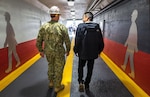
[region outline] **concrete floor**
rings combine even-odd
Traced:
[[[94,66],[92,79],[90,85],[90,91],[82,93],[78,92],[78,80],[77,82],[78,74],[77,75],[78,58],[76,57],[74,58],[73,71],[72,83],[71,90],[71,96],[69,97],[133,97],[132,95],[124,86],[120,81],[109,68],[104,62],[101,58],[96,59],[95,62]],[[84,71],[84,77],[86,77],[86,66],[84,69],[85,73]]]
[[[129,91],[128,91],[114,74],[101,59],[101,58],[96,59],[91,83],[90,86],[90,91],[87,93],[83,92],[83,93],[78,92],[77,72],[78,60],[77,57],[74,57],[73,71],[71,87],[71,92],[70,97],[133,97]],[[49,82],[47,78],[47,62],[45,58],[42,58],[39,60],[27,70],[19,77],[0,93],[0,97],[56,97],[56,95],[53,90],[48,88],[48,84]],[[85,75],[86,73],[86,68],[85,70]],[[61,96],[63,97],[63,95]]]

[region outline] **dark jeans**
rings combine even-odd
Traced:
[[[93,71],[94,59],[86,60],[80,59],[79,57],[79,61],[78,72],[78,81],[79,83],[83,83],[86,85],[90,85],[89,84],[91,80],[92,73]],[[84,82],[83,77],[84,71],[83,70],[86,63],[87,61],[87,73],[86,77],[85,82]]]

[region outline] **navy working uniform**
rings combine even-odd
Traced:
[[[51,21],[46,23],[40,28],[39,33],[37,38],[37,42],[36,45],[39,51],[40,52],[44,52],[44,53],[46,56],[48,63],[48,77],[51,83],[53,83],[50,85],[54,85],[55,88],[59,88],[61,85],[62,78],[64,66],[65,64],[65,54],[70,52],[70,47],[71,43],[68,35],[68,31],[66,27],[63,25],[57,22],[58,21],[51,20]],[[66,48],[65,50],[64,45],[65,43]]]

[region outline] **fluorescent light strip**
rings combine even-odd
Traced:
[[[68,6],[74,6],[74,1],[68,1]]]

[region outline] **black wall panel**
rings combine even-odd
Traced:
[[[149,0],[124,0],[127,2],[121,2],[113,7],[105,11],[97,16],[96,18],[101,21],[105,20],[105,28],[104,37],[105,37],[109,39],[113,40],[120,43],[124,45],[129,33],[129,30],[132,22],[131,21],[131,16],[134,9],[135,11],[135,8],[138,12],[138,18],[137,16],[136,23],[138,32],[138,49],[144,52],[150,53],[150,19],[150,7]]]

